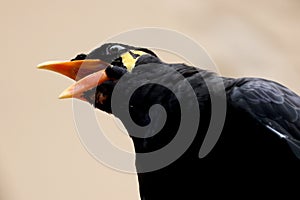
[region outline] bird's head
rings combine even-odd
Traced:
[[[136,47],[118,43],[106,43],[92,51],[87,55],[83,54],[80,54],[76,56],[77,57],[71,60],[82,60],[82,58],[89,59],[99,59],[108,63],[109,63],[114,66],[122,67],[127,68],[130,72],[134,66],[135,62],[139,56],[146,54],[148,54],[152,55],[156,57],[156,54],[152,51],[146,48],[144,48]]]
[[[134,68],[137,61],[141,56],[146,55],[154,57],[157,57],[154,52],[146,48],[140,48],[118,43],[106,43],[87,54],[79,54],[74,58],[68,61],[53,61],[41,63],[38,67],[40,69],[47,69],[64,75],[76,81],[76,82],[62,92],[59,98],[77,98],[86,101],[107,112],[111,112],[110,105],[110,99],[112,92],[114,86],[118,80],[124,73],[129,72]]]

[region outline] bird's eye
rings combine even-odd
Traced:
[[[110,49],[108,50],[110,54],[114,54],[118,53],[123,50],[125,49],[125,47],[118,45],[114,45],[108,48]]]

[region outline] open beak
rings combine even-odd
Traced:
[[[85,59],[87,60],[64,61],[45,62],[38,65],[37,67],[40,69],[45,69],[53,71],[59,73],[68,77],[76,81],[77,81],[61,93],[59,97],[60,99],[67,98],[77,98],[83,100],[85,100],[83,96],[84,92],[89,90],[106,81],[109,80],[105,72],[105,70],[110,64],[100,60],[93,60]]]

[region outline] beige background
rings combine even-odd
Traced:
[[[81,52],[86,52],[111,36],[133,28],[152,26],[174,29],[186,34],[204,46],[218,66],[223,75],[238,77],[243,76],[253,76],[264,77],[279,81],[299,93],[300,53],[300,2],[296,0],[260,0],[244,1],[232,0],[228,1],[218,0],[207,1],[201,0],[180,1],[176,0],[154,1],[110,1],[88,0],[84,1],[52,0],[29,0],[25,1],[2,1],[0,9],[1,35],[0,39],[1,49],[1,65],[0,88],[1,93],[0,116],[1,125],[0,134],[0,200],[55,200],[138,199],[136,175],[118,172],[99,163],[84,149],[78,137],[73,120],[71,100],[57,100],[58,94],[72,82],[68,79],[52,73],[36,70],[35,65],[46,60],[68,59]],[[132,147],[129,138],[119,135],[117,129],[109,125],[113,119],[98,112],[99,120],[106,123],[116,143],[130,149]],[[165,60],[172,61],[167,55]]]

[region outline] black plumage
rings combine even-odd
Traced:
[[[97,58],[114,64],[106,69],[108,76],[113,77],[113,81],[108,81],[85,93],[86,97],[96,108],[114,114],[121,119],[129,133],[135,133],[131,136],[137,153],[145,153],[154,151],[163,147],[171,142],[176,136],[181,119],[180,98],[189,101],[190,95],[185,89],[183,82],[188,82],[194,91],[196,96],[201,115],[198,125],[197,135],[187,150],[175,161],[162,169],[138,174],[140,195],[142,200],[165,199],[195,199],[220,197],[225,198],[266,197],[273,197],[281,194],[292,195],[296,193],[294,181],[298,181],[300,176],[300,97],[284,86],[276,82],[259,78],[234,78],[221,77],[214,73],[184,64],[171,64],[162,62],[152,51],[120,44],[106,44],[88,55],[78,57],[77,59]],[[210,123],[212,106],[211,95],[218,97],[219,91],[209,91],[208,84],[218,84],[215,80],[221,80],[225,87],[226,107],[227,105],[225,123],[220,138],[210,153],[204,158],[199,159],[199,151]],[[128,73],[119,55],[134,49],[138,49],[147,53],[139,56],[132,71]],[[131,95],[128,108],[128,102],[119,101],[112,109],[111,98],[114,90],[118,91],[117,97]],[[158,104],[165,108],[166,118],[159,112],[153,112],[150,117],[149,111],[152,106]],[[136,164],[138,171],[142,171],[149,164],[137,155]],[[130,120],[143,127],[151,123],[152,127],[137,133],[131,125]],[[186,104],[185,109],[192,114],[195,109],[195,104]],[[101,102],[96,99],[99,94],[104,94],[108,97]],[[158,129],[162,127],[157,134],[153,135],[153,129]],[[130,115],[126,115],[122,110],[129,110]],[[117,84],[124,78],[126,84]],[[131,88],[139,88],[131,94]],[[96,98],[88,98],[95,92]],[[179,81],[178,76],[185,77]],[[155,84],[156,81],[163,84]],[[176,96],[172,91],[176,91]],[[186,135],[190,134],[187,130]]]
[[[227,114],[225,124],[219,140],[211,152],[204,158],[200,159],[198,154],[210,121],[211,107],[210,95],[206,85],[212,83],[217,75],[210,72],[182,64],[165,64],[155,57],[150,59],[144,56],[139,61],[129,76],[127,84],[120,86],[124,96],[128,88],[143,85],[132,95],[130,103],[130,116],[117,116],[122,120],[129,133],[133,131],[130,126],[126,126],[129,117],[142,127],[150,123],[159,124],[161,120],[160,116],[153,117],[151,123],[148,113],[151,106],[158,103],[164,107],[168,116],[163,129],[155,136],[147,137],[149,129],[142,133],[145,138],[132,137],[136,152],[150,152],[164,147],[175,137],[180,123],[180,106],[175,96],[166,88],[180,89],[181,82],[173,82],[172,78],[177,75],[163,69],[171,67],[184,76],[194,89],[198,100],[201,113],[201,118],[197,135],[190,147],[178,160],[166,167],[156,171],[138,174],[141,199],[197,199],[207,195],[211,197],[220,195],[210,191],[218,191],[223,194],[224,198],[241,197],[240,193],[256,195],[271,195],[272,190],[277,187],[284,188],[291,188],[290,183],[300,177],[299,166],[300,145],[299,141],[300,131],[300,97],[285,87],[272,81],[256,78],[247,78],[235,79],[222,77],[226,89],[227,107]],[[160,79],[167,88],[154,84],[145,84],[145,73],[148,73],[147,80]],[[143,166],[149,164],[137,156],[136,161],[137,169],[143,171]],[[153,69],[139,70],[140,63]],[[159,69],[154,69],[156,65],[150,64],[149,59],[153,63],[162,63]],[[179,94],[179,98],[188,98],[183,90]],[[116,109],[127,109],[120,104]],[[193,112],[193,106],[188,111]],[[282,182],[289,183],[283,186]]]

